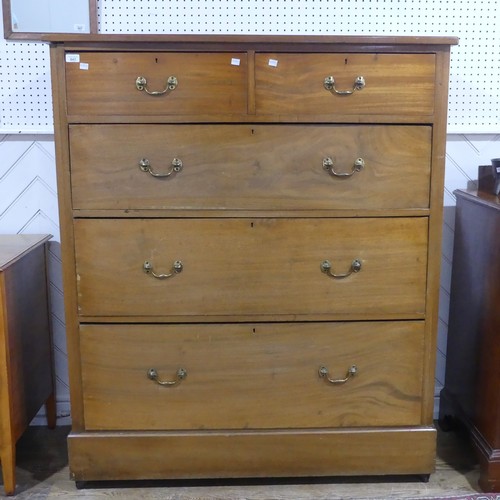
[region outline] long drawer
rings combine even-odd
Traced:
[[[66,56],[67,113],[77,115],[189,115],[247,113],[247,55],[243,53],[170,53],[152,52],[148,53],[122,52],[82,52]],[[160,95],[148,95],[147,91],[164,93]],[[144,78],[143,85],[137,82],[137,78]]]
[[[75,244],[80,316],[145,316],[292,315],[361,315],[365,318],[424,317],[427,253],[427,217],[415,218],[296,219],[75,219]]]
[[[362,54],[358,53],[320,54],[297,54],[268,53],[255,55],[256,105],[257,114],[310,115],[314,114],[333,115],[430,115],[434,112],[435,54]]]
[[[83,384],[85,424],[87,430],[236,429],[307,428],[406,425],[419,425],[422,388],[423,321],[402,322],[344,323],[165,325],[81,325],[82,380]],[[157,382],[176,382],[170,385],[161,385]]]
[[[70,127],[71,171],[73,206],[77,209],[253,209],[266,210],[289,209],[368,209],[429,208],[431,127],[421,126],[239,125],[75,125]]]

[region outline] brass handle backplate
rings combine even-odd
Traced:
[[[325,89],[332,92],[336,93],[338,95],[351,95],[356,91],[361,90],[365,87],[366,83],[363,76],[357,76],[353,84],[352,90],[340,90],[336,89],[335,84],[335,80],[333,76],[327,76],[324,80],[323,84]]]
[[[169,177],[174,173],[180,172],[183,168],[183,164],[181,160],[177,158],[174,158],[171,163],[171,167],[169,171],[165,173],[154,172],[151,166],[150,161],[146,158],[144,158],[139,161],[139,167],[141,171],[149,173],[151,176],[159,178]]]
[[[350,177],[356,173],[361,171],[365,166],[365,162],[363,158],[358,158],[355,160],[351,171],[344,173],[335,171],[334,166],[334,160],[330,157],[325,157],[323,160],[323,167],[330,175],[343,178]]]
[[[150,91],[147,87],[147,79],[143,76],[139,76],[136,80],[136,88],[140,91],[144,91],[148,94],[154,96],[160,96],[170,91],[175,90],[178,84],[178,79],[174,76],[170,76],[167,80],[166,86],[164,90],[158,91]]]
[[[174,276],[180,273],[183,269],[183,265],[181,261],[176,261],[174,262],[170,273],[166,274],[158,274],[154,271],[153,266],[149,261],[145,261],[143,265],[144,271],[152,276],[157,279],[166,279]]]
[[[340,379],[333,379],[329,377],[329,372],[328,368],[324,366],[320,366],[318,372],[319,376],[326,379],[329,383],[338,385],[345,383],[357,373],[358,369],[356,365],[351,365],[348,370],[345,377]]]
[[[156,369],[152,368],[147,371],[147,377],[155,382],[160,385],[165,386],[173,386],[178,384],[187,377],[187,371],[183,368],[179,368],[176,373],[176,379],[171,381],[164,381],[160,379]]]
[[[350,269],[347,273],[341,274],[336,274],[332,272],[332,266],[330,261],[326,260],[321,263],[321,271],[331,277],[337,279],[342,279],[347,277],[354,273],[360,272],[362,265],[361,261],[357,259],[352,261]]]

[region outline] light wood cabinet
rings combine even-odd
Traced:
[[[69,438],[70,469],[74,480],[231,477],[357,474],[430,474],[434,468],[435,432],[433,425],[434,376],[449,48],[457,39],[440,37],[124,36],[51,39],[59,192],[61,208],[73,428]]]
[[[16,443],[37,413],[41,406],[45,404],[49,428],[56,425],[56,413],[52,359],[52,347],[50,334],[46,271],[46,243],[52,235],[0,235],[0,456],[5,494],[10,495],[14,494],[15,488]]]

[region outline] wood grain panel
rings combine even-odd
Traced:
[[[427,256],[427,218],[393,218],[377,219],[354,219],[193,219],[189,220],[167,219],[150,220],[132,219],[75,220],[76,257],[78,278],[79,308],[80,315],[120,315],[127,316],[184,315],[189,316],[204,315],[273,314],[277,316],[295,314],[363,314],[367,317],[382,319],[389,314],[411,314],[415,317],[422,317],[425,307],[425,275]],[[348,273],[354,258],[362,262],[362,270],[344,279],[332,279],[320,270],[323,260],[331,261],[335,273]],[[150,261],[157,273],[170,273],[173,261],[181,260],[185,268],[182,272],[166,280],[157,280],[143,271],[143,264]]]
[[[117,433],[91,432],[84,434],[75,433],[69,436],[68,444],[72,475],[76,480],[127,479],[133,477],[143,479],[221,477],[252,477],[315,476],[368,474],[428,474],[435,469],[435,450],[436,430],[428,427],[414,428],[399,428],[374,430],[360,429],[302,431],[262,432],[164,433]]]
[[[336,114],[358,115],[369,114],[406,115],[432,115],[434,111],[435,55],[431,54],[294,54],[271,53],[256,55],[256,114],[285,114],[289,115]],[[338,95],[324,88],[324,78],[333,75],[338,90],[352,90],[355,79],[359,76],[364,76],[366,87],[349,95]],[[278,65],[269,65],[270,60],[278,61]]]
[[[246,53],[166,53],[80,52],[80,63],[65,62],[68,105],[68,114],[99,115],[157,115],[247,113],[247,68]],[[148,88],[153,91],[160,91],[165,88],[167,79],[171,76],[175,76],[179,82],[177,88],[160,96],[152,96],[143,91],[137,90],[135,83],[138,76],[144,76],[147,80]],[[233,59],[239,59],[240,65],[231,64]],[[82,70],[80,64],[88,64],[88,69]]]
[[[244,429],[277,428],[347,427],[419,424],[422,382],[423,322],[395,322],[351,323],[242,324],[188,325],[110,325],[104,326],[82,325],[81,332],[82,369],[86,428],[90,430]],[[187,372],[187,377],[174,387],[161,386],[146,377],[148,370],[154,367],[162,379],[175,380],[175,374],[182,366]],[[327,366],[333,378],[344,378],[349,367],[354,364],[359,371],[344,384],[334,386],[318,375],[318,366]],[[395,358],[387,348],[388,344],[399,353]]]
[[[423,126],[235,125],[79,125],[70,127],[71,163],[74,209],[251,209],[255,210],[302,209],[367,209],[428,208],[431,144],[431,128]],[[155,177],[139,169],[139,162],[143,157],[148,159],[154,172],[169,173],[174,157],[183,160],[183,170],[166,178]],[[333,158],[336,172],[343,174],[352,172],[355,159],[362,157],[366,167],[349,178],[333,177],[323,167],[323,158]]]

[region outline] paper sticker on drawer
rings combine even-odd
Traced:
[[[277,67],[278,65],[278,60],[274,59],[269,59],[268,64],[269,66],[273,67]]]
[[[78,54],[71,54],[67,53],[65,59],[67,63],[79,63],[80,61],[80,55]]]
[[[240,59],[236,58],[232,58],[231,61],[231,65],[239,66],[240,64]]]
[[[89,64],[87,63],[80,63],[80,70],[88,70],[89,68]]]

